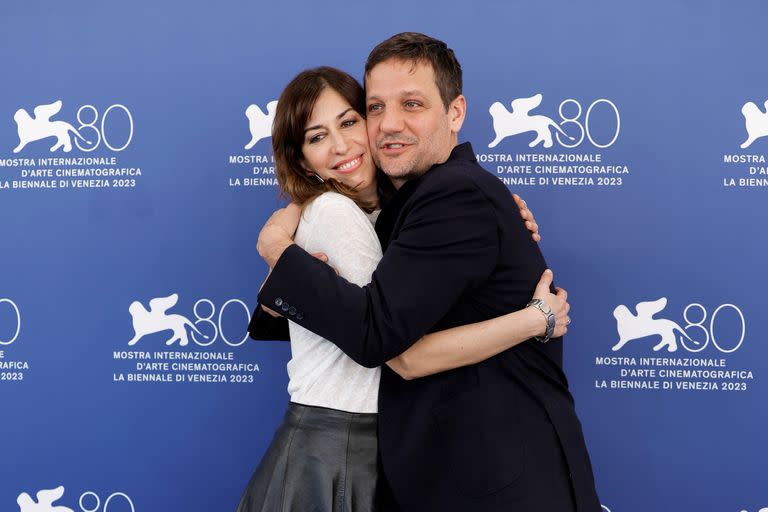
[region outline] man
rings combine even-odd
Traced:
[[[537,246],[518,217],[516,206],[501,182],[478,166],[469,143],[458,145],[458,134],[466,113],[460,65],[446,44],[421,34],[403,33],[384,41],[371,52],[365,70],[368,133],[375,161],[399,190],[381,213],[376,229],[385,251],[370,284],[361,288],[347,282],[297,246],[278,224],[267,223],[259,238],[259,252],[273,270],[258,296],[261,304],[275,308],[291,304],[291,320],[335,343],[359,364],[376,367],[401,353],[425,333],[486,319],[525,307],[546,264]],[[532,340],[478,364],[411,381],[403,380],[385,366],[382,371],[379,404],[379,444],[384,472],[398,503],[406,512],[482,511],[599,512],[589,458],[562,368],[561,339],[542,343]]]

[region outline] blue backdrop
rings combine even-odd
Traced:
[[[360,78],[367,53],[377,42],[397,32],[416,29],[449,42],[463,64],[469,113],[460,139],[471,141],[482,164],[530,202],[542,230],[542,247],[559,285],[567,287],[575,321],[566,341],[566,368],[592,455],[601,502],[611,512],[671,511],[754,512],[768,506],[767,377],[768,355],[764,295],[767,234],[760,226],[767,213],[768,69],[764,64],[766,4],[757,0],[738,2],[648,0],[631,4],[603,1],[424,3],[396,1],[381,5],[302,1],[271,4],[230,0],[219,2],[132,3],[70,2],[7,3],[0,6],[0,44],[3,72],[0,100],[0,451],[0,511],[32,512],[35,499],[83,512],[233,510],[286,405],[288,344],[245,340],[245,328],[266,268],[255,253],[256,233],[278,204],[268,132],[270,104],[298,70],[323,64],[339,67]]]

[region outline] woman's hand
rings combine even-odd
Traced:
[[[520,211],[521,216],[525,222],[526,227],[532,234],[533,241],[540,242],[541,237],[538,233],[538,227],[533,214],[528,208],[526,202],[521,197],[516,194],[512,195]]]
[[[553,281],[553,274],[551,270],[546,269],[535,289],[534,294],[532,298],[542,300],[550,307],[552,312],[555,316],[555,329],[552,338],[557,338],[562,336],[567,333],[570,322],[569,312],[570,306],[567,300],[567,292],[563,289],[558,287],[555,294],[550,293],[550,287]],[[546,331],[546,323],[541,335],[543,336]]]

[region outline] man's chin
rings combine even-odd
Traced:
[[[393,184],[395,184],[397,188],[401,185],[411,180],[421,177],[427,170],[414,170],[407,172],[400,172],[396,174],[391,174],[386,171],[383,172],[389,177]]]
[[[387,176],[398,179],[404,178],[412,174],[415,166],[415,162],[392,162],[382,161],[380,163],[380,167]]]

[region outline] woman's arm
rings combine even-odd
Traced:
[[[483,361],[535,336],[542,336],[546,330],[546,318],[542,312],[532,306],[489,320],[457,327],[429,334],[423,337],[403,353],[387,362],[388,366],[404,379],[409,380],[476,363]],[[551,271],[546,271],[537,285],[533,297],[544,300],[551,308],[556,318],[554,337],[559,337],[565,334],[570,321],[568,314],[570,307],[567,301],[567,292],[559,287],[556,294],[550,294],[549,288],[553,278]]]

